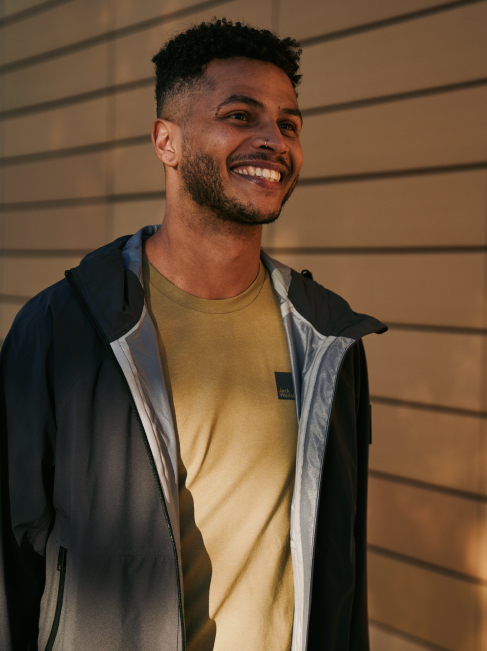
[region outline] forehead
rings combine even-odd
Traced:
[[[291,108],[298,108],[297,99],[290,80],[283,70],[271,63],[245,58],[235,58],[233,59],[212,61],[208,66],[205,72],[205,77],[210,81],[212,90],[206,96],[210,104],[218,105],[222,101],[233,95],[247,95],[256,99],[266,106],[274,104]]]

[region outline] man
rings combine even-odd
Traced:
[[[260,248],[262,225],[274,221],[296,184],[303,157],[299,139],[302,121],[296,98],[299,52],[297,42],[231,22],[216,21],[193,28],[169,41],[156,57],[158,117],[152,131],[155,150],[165,168],[167,205],[163,226],[146,228],[90,254],[60,282],[38,295],[21,310],[2,350],[2,438],[2,649],[188,651],[368,650],[365,553],[366,481],[370,424],[366,366],[361,336],[385,330],[378,320],[354,313],[345,301],[304,276],[269,258]]]

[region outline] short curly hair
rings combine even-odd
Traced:
[[[234,22],[222,18],[196,25],[184,32],[170,39],[152,59],[155,65],[157,117],[162,117],[163,110],[169,98],[198,85],[208,64],[212,61],[241,57],[272,63],[283,70],[289,78],[295,92],[302,76],[298,73],[301,50],[298,42],[288,37],[281,39],[271,31],[264,29],[257,29],[240,22]]]

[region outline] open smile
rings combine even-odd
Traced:
[[[263,188],[268,189],[276,190],[282,187],[282,182],[283,174],[279,171],[266,166],[244,165],[240,165],[230,170],[244,180],[249,181]]]
[[[245,166],[241,166],[233,169],[234,172],[247,176],[263,178],[270,182],[274,182],[278,183],[280,181],[281,175],[278,171],[264,167]]]

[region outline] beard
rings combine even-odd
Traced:
[[[284,205],[292,193],[298,180],[298,176],[293,182],[285,196],[278,211],[265,213],[259,210],[250,202],[245,204],[225,194],[222,178],[216,161],[206,152],[195,153],[183,142],[183,155],[180,167],[181,176],[185,190],[198,206],[209,209],[219,220],[247,225],[260,225],[272,223],[278,218]],[[259,160],[270,160],[266,155],[246,156],[246,160],[252,159]]]

